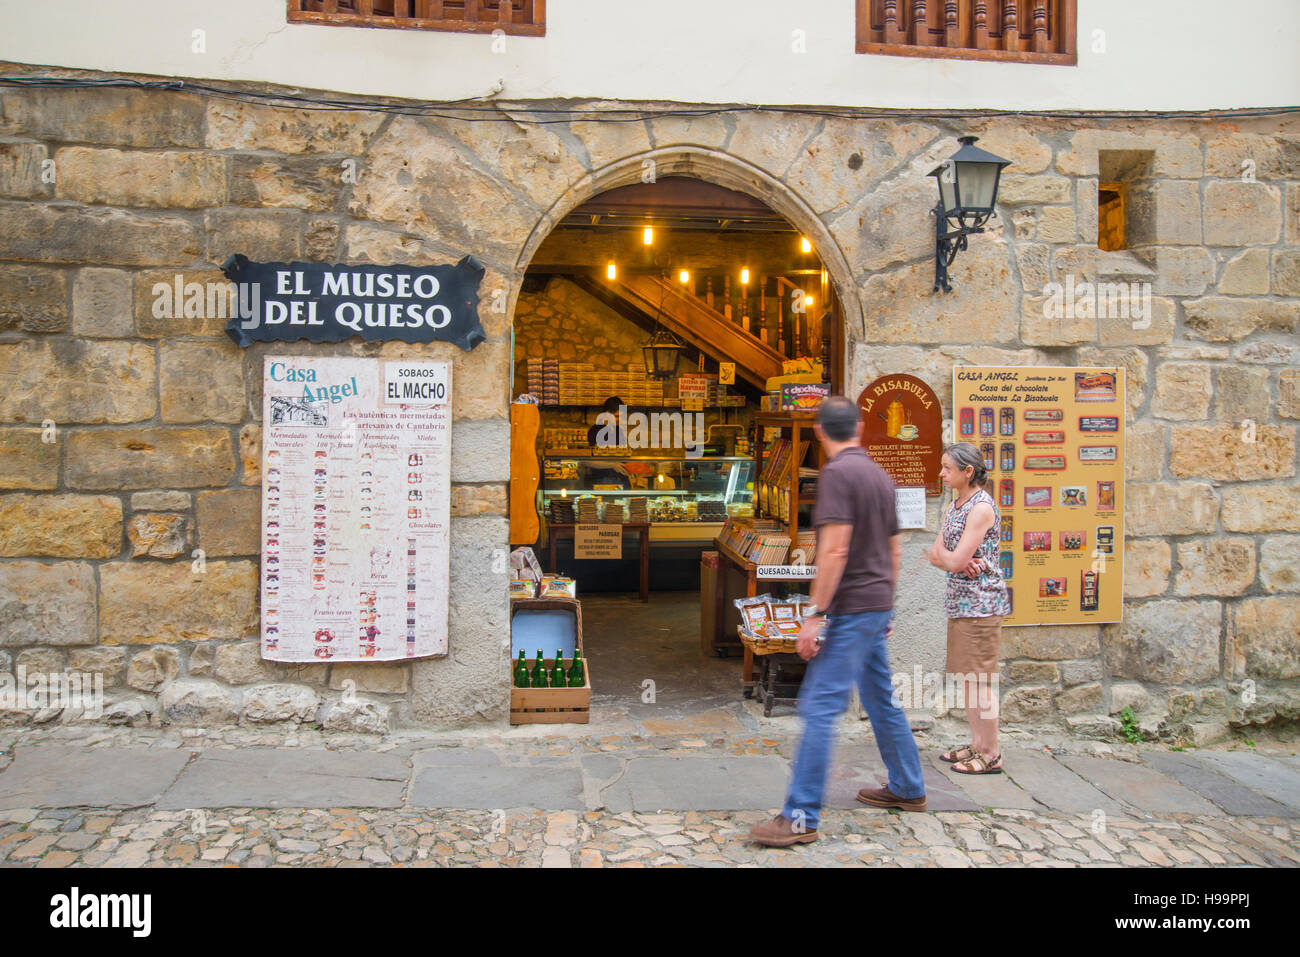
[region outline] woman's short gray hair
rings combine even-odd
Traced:
[[[972,479],[972,486],[983,487],[987,480],[987,467],[982,453],[974,444],[967,442],[959,442],[947,446],[943,451],[956,465],[958,469],[964,472],[968,467],[973,468]]]

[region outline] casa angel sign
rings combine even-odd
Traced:
[[[453,265],[417,266],[333,265],[318,263],[256,263],[241,255],[234,255],[223,264],[223,274],[240,288],[240,312],[227,323],[226,333],[242,348],[256,341],[292,341],[302,339],[328,343],[358,336],[368,341],[397,340],[413,343],[450,341],[468,352],[487,337],[477,316],[479,286],[486,270],[471,255]]]

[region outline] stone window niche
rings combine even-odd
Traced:
[[[1147,273],[1153,265],[1153,254],[1144,253],[1144,247],[1157,246],[1157,184],[1152,171],[1154,150],[1100,150],[1098,154],[1097,220],[1098,230],[1097,239],[1099,262],[1102,273]]]

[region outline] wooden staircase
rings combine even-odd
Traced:
[[[660,277],[648,275],[630,275],[613,280],[584,277],[572,277],[580,287],[623,315],[638,313],[637,319],[642,323],[659,315],[659,323],[691,346],[717,360],[736,362],[736,375],[763,390],[768,378],[781,375],[784,356],[778,351],[680,285]]]

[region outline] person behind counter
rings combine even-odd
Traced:
[[[623,400],[615,395],[605,399],[602,412],[597,415],[595,423],[589,428],[587,439],[590,448],[626,448],[626,433],[619,425],[619,413],[624,407]],[[589,470],[588,481],[593,485],[616,485],[622,488],[628,488],[628,476],[624,466],[612,462],[608,468],[593,468]]]

